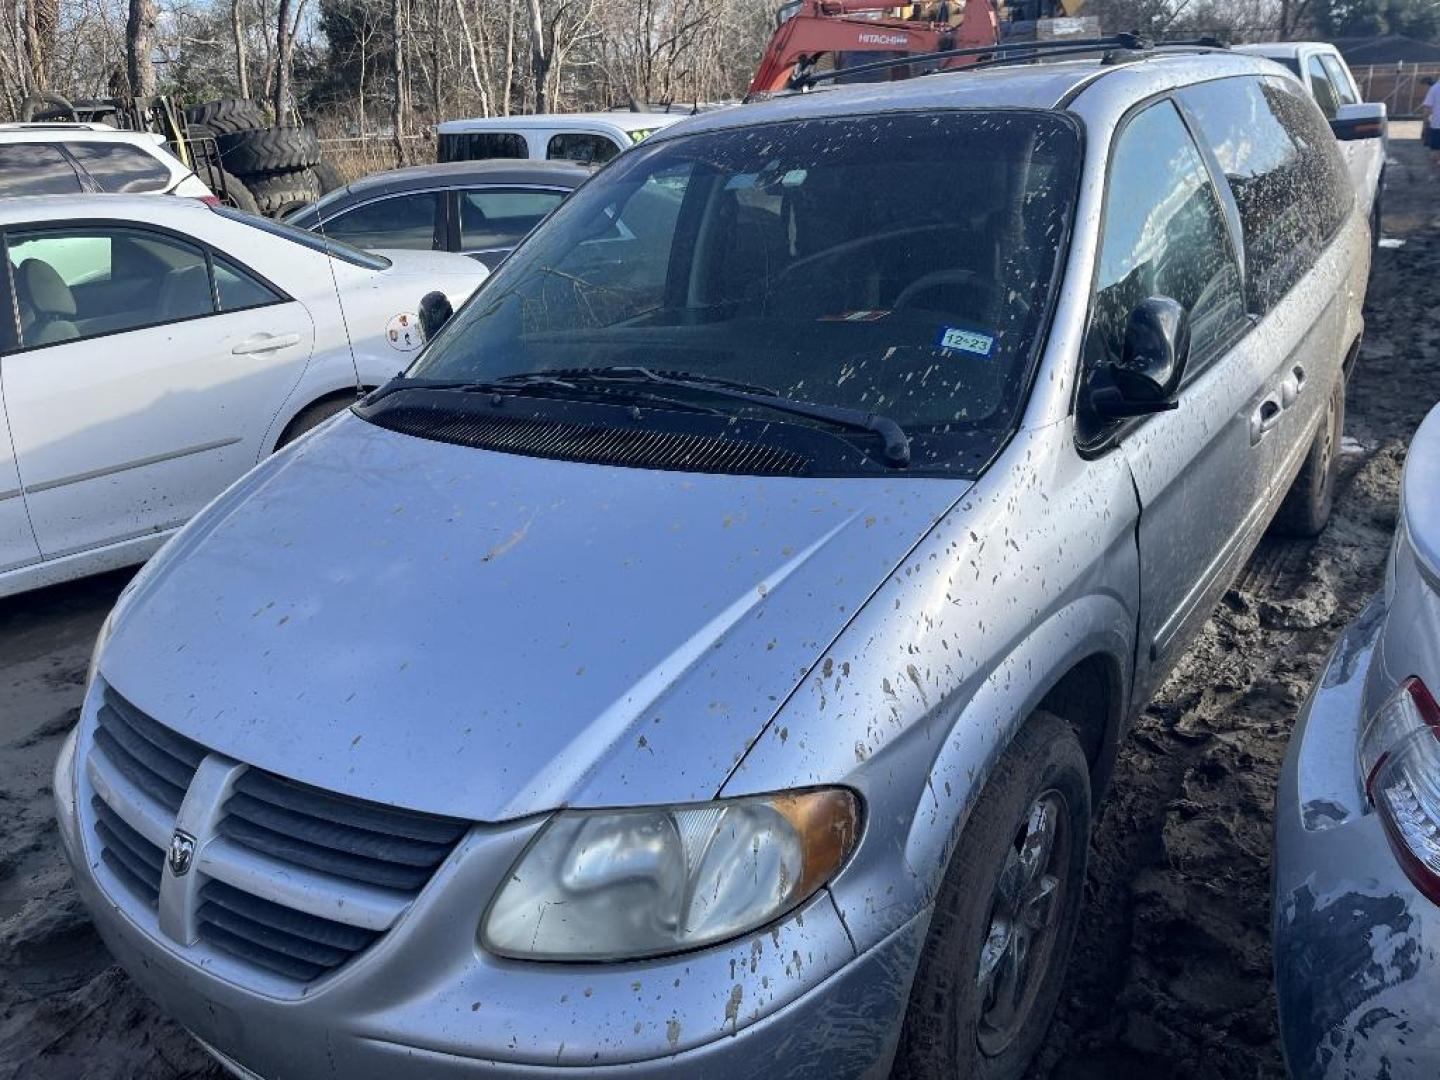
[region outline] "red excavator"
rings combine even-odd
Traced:
[[[898,5],[880,0],[791,0],[777,12],[777,27],[748,90],[752,94],[780,91],[827,63],[837,70],[910,55],[917,56],[917,65],[893,65],[885,68],[882,78],[907,78],[911,66],[924,70],[959,67],[977,60],[987,47],[1017,38],[1063,41],[1067,36],[1093,36],[1099,30],[1097,20],[1068,17],[1079,10],[1082,0],[1024,0],[1011,6],[1011,15],[1021,17],[1002,26],[993,0],[921,0],[917,3]],[[954,58],[926,55],[956,51]]]

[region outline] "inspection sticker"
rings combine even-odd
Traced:
[[[944,349],[961,351],[987,357],[991,355],[995,339],[989,335],[957,327],[943,328],[938,345]]]

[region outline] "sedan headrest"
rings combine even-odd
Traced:
[[[27,258],[21,262],[16,271],[17,279],[17,290],[39,314],[48,316],[71,317],[77,313],[76,303],[72,292],[54,268],[47,263],[35,258]]]

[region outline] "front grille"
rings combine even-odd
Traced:
[[[365,884],[411,892],[419,891],[468,828],[464,821],[419,814],[335,795],[258,771],[249,771],[239,778],[220,826],[220,833],[263,854],[310,869]]]
[[[204,854],[190,872],[199,877],[193,922],[202,941],[253,968],[303,985],[336,969],[381,937],[421,891],[470,826],[458,819],[417,813],[338,795],[249,767],[238,773],[213,835],[196,837]],[[114,883],[157,911],[162,888],[180,887],[179,879],[167,879],[166,850],[179,810],[210,750],[165,727],[106,687],[98,710],[88,774],[94,790],[89,802],[101,860]],[[206,768],[232,769],[235,763],[218,756]]]
[[[501,416],[487,417],[459,416],[448,418],[439,409],[399,405],[366,414],[370,422],[404,434],[482,449],[553,459],[664,470],[752,475],[802,476],[810,470],[810,460],[803,454],[781,447],[726,437]]]
[[[152,907],[157,906],[165,856],[164,851],[151,843],[127,824],[98,796],[93,796],[91,802],[96,815],[95,830],[101,841],[101,859],[112,872],[140,899]]]
[[[185,794],[206,751],[198,744],[162,726],[129,703],[107,685],[98,714],[98,725],[95,737],[97,747],[127,778],[174,813],[178,812]]]
[[[394,892],[407,901],[417,895],[469,827],[460,820],[420,814],[337,795],[257,770],[248,770],[237,779],[217,830],[220,836],[272,860],[320,875],[343,891],[346,881]],[[216,947],[284,977],[307,982],[335,968],[369,945],[378,934],[359,927],[297,911],[215,881],[205,886],[198,915],[202,937]]]
[[[214,880],[202,887],[197,918],[200,937],[216,947],[260,967],[300,982],[310,982],[344,963],[375,940],[380,934],[331,920],[301,913]]]

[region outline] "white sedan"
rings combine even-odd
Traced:
[[[459,254],[420,252],[367,253],[276,223],[190,200],[116,196],[9,198],[0,205],[0,226],[7,251],[4,305],[14,313],[0,323],[0,596],[145,560],[179,526],[257,461],[408,365],[423,339],[417,316],[422,295],[439,289],[457,308],[487,275],[484,266]]]

